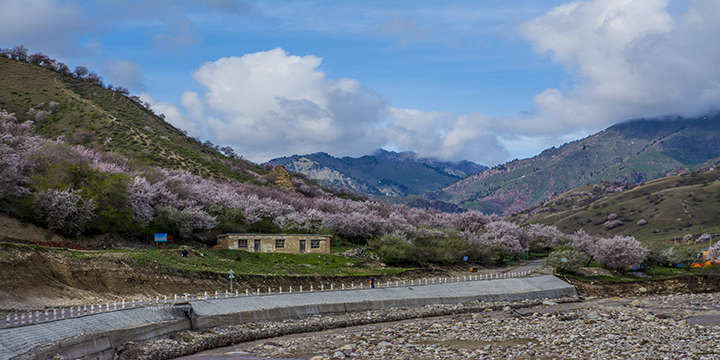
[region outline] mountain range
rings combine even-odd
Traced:
[[[439,190],[473,174],[486,170],[488,167],[468,161],[452,162],[445,162],[419,157],[414,152],[395,152],[379,149],[371,155],[364,156],[357,158],[347,157],[337,158],[322,152],[305,155],[296,155],[273,159],[268,162],[274,165],[281,165],[290,171],[301,173],[330,187],[351,189],[355,191],[370,195],[390,196],[394,197],[425,193]]]

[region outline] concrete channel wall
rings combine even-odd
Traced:
[[[101,359],[112,359],[116,347],[130,341],[139,341],[165,337],[178,331],[203,329],[218,326],[248,323],[257,321],[301,318],[314,315],[328,315],[396,307],[416,307],[433,304],[458,304],[475,300],[488,301],[516,301],[528,299],[549,299],[577,295],[574,287],[551,275],[533,277],[461,282],[430,285],[374,289],[294,293],[193,301],[180,305],[168,305],[127,309],[0,330],[0,360],[13,359],[46,359],[58,354],[68,358]]]

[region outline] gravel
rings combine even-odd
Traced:
[[[714,359],[720,356],[720,293],[630,298],[590,299],[583,301],[573,298],[516,302],[473,302],[456,306],[440,305],[417,308],[403,308],[275,322],[266,322],[218,328],[200,332],[182,332],[172,338],[126,345],[118,351],[119,359],[168,359],[222,346],[230,347],[213,350],[213,354],[229,353],[257,357],[286,358],[290,357],[315,360],[352,358],[367,359],[574,359],[598,358],[613,359],[648,358],[655,359]]]

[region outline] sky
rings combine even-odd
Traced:
[[[153,110],[190,135],[223,146],[231,146],[245,158],[261,164],[276,157],[322,152],[337,156],[363,156],[382,148],[394,151],[414,151],[421,156],[450,161],[468,160],[491,166],[514,159],[532,157],[547,148],[582,138],[621,121],[643,117],[698,116],[717,111],[720,104],[720,0],[617,0],[585,1],[521,0],[449,1],[298,1],[186,0],[118,1],[0,0],[0,49],[24,44],[31,53],[40,52],[74,67],[82,65],[99,74],[106,84],[123,85],[150,103]]]

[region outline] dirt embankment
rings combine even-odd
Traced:
[[[0,309],[39,308],[46,306],[66,306],[136,299],[175,294],[199,294],[205,291],[212,295],[216,290],[222,292],[229,289],[230,285],[227,274],[204,272],[186,272],[149,262],[141,264],[124,254],[108,252],[75,253],[71,256],[65,253],[46,248],[16,247],[12,245],[6,245],[0,257]],[[269,286],[275,292],[281,286],[287,291],[291,285],[297,290],[301,285],[308,290],[312,284],[318,289],[322,283],[329,288],[329,284],[354,283],[366,282],[368,277],[298,276],[278,276],[237,275],[233,286],[244,294],[245,290],[266,292]],[[419,271],[406,272],[402,276],[443,276],[448,272],[435,270],[432,274]],[[394,280],[390,277],[376,276],[378,282]]]

